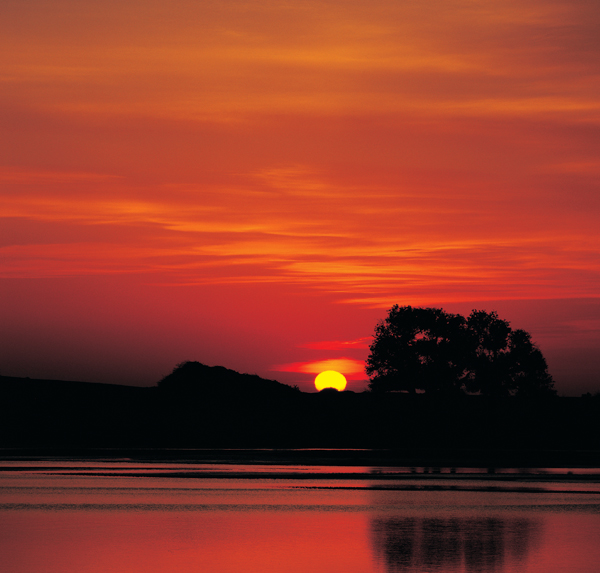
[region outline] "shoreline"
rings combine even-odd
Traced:
[[[64,460],[113,461],[117,460],[141,463],[254,465],[307,466],[394,468],[428,468],[431,475],[440,475],[442,468],[447,468],[449,475],[457,475],[450,472],[452,468],[473,468],[485,469],[487,473],[494,475],[496,470],[515,469],[530,470],[544,468],[581,469],[600,468],[600,452],[595,450],[489,450],[439,449],[344,449],[304,448],[298,449],[270,448],[73,448],[0,448],[0,461],[57,461]]]

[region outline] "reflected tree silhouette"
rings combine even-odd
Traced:
[[[389,573],[419,573],[427,571],[464,571],[470,573],[489,573],[501,571],[504,565],[509,561],[518,565],[524,560],[534,544],[541,528],[540,522],[524,518],[486,517],[452,518],[436,517],[421,518],[409,517],[386,517],[378,516],[371,520],[371,533],[374,555],[384,566]]]

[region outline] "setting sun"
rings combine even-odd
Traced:
[[[328,388],[333,388],[339,391],[343,391],[346,387],[347,382],[345,377],[340,373],[329,369],[328,371],[324,371],[317,375],[315,379],[315,386],[318,391]]]

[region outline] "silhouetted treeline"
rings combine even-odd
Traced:
[[[370,448],[395,450],[409,463],[431,456],[446,465],[501,463],[506,457],[506,463],[528,466],[547,465],[553,459],[556,465],[598,465],[596,451],[600,450],[600,397],[554,398],[543,401],[512,397],[494,399],[478,396],[460,396],[452,399],[399,393],[384,394],[343,392],[304,393],[276,382],[239,374],[224,368],[200,367],[202,383],[174,383],[166,378],[157,387],[136,387],[0,377],[0,448]],[[243,391],[244,384],[253,387],[252,391]]]

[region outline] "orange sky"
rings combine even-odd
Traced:
[[[0,204],[0,374],[153,384],[182,360],[199,360],[309,388],[317,370],[340,358],[351,390],[364,388],[362,365],[375,324],[392,304],[432,305],[467,314],[473,308],[495,309],[515,327],[528,329],[546,356],[560,393],[600,392],[599,188],[600,162],[600,6],[592,0],[498,1],[209,1],[5,0],[0,4]]]

